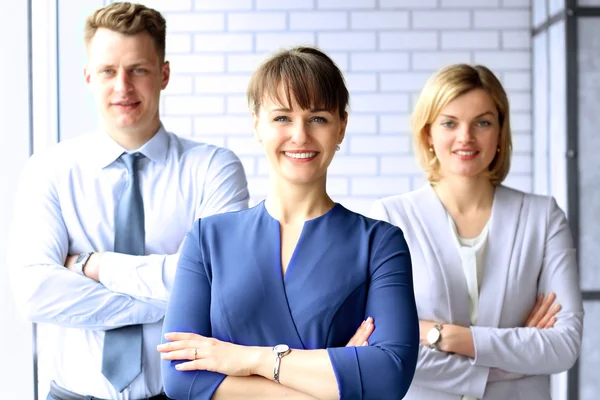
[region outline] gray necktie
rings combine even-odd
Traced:
[[[145,255],[145,232],[143,202],[138,181],[137,164],[142,155],[138,153],[131,154],[125,153],[120,157],[127,169],[129,178],[118,203],[115,218],[115,233],[114,252],[135,255]],[[131,325],[111,330],[105,332],[102,363],[102,373],[118,392],[122,392],[141,372],[142,342],[142,325]]]

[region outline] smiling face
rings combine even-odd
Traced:
[[[132,35],[126,35],[104,28],[99,28],[87,46],[88,64],[84,71],[85,80],[96,101],[104,125],[111,135],[153,135],[159,128],[159,105],[160,93],[168,84],[170,71],[168,62],[163,63],[149,34],[145,32]]]
[[[316,108],[302,109],[293,97],[290,105],[284,105],[267,95],[263,101],[258,112],[253,113],[255,139],[261,142],[269,163],[272,176],[286,181],[293,184],[310,184],[316,182],[323,182],[326,178],[326,173],[335,153],[337,147],[343,140],[348,117],[342,119],[337,111],[330,111]],[[278,97],[285,99],[284,94]]]
[[[428,138],[439,163],[439,172],[442,177],[458,176],[472,178],[479,177],[489,172],[490,165],[496,156],[499,142],[500,126],[497,107],[488,93],[482,89],[474,89],[450,101],[440,112],[430,126]]]

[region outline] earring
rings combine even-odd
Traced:
[[[338,144],[336,147],[336,151],[339,151],[340,150],[340,146]]]
[[[497,153],[500,153],[500,148],[498,145],[497,149]]]
[[[430,153],[434,153],[434,151],[433,147],[429,147],[429,149],[428,149]]]

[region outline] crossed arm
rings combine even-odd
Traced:
[[[94,253],[84,268],[85,277],[70,271],[77,256],[72,254],[96,249],[73,249],[70,245],[71,239],[62,213],[54,172],[42,157],[34,155],[28,162],[22,176],[15,200],[14,219],[9,241],[9,254],[8,259],[13,290],[17,305],[23,315],[33,322],[46,322],[68,327],[96,330],[106,330],[133,324],[155,323],[163,318],[174,277],[179,254],[163,255],[133,256],[111,252]],[[247,185],[242,165],[234,154],[226,151],[214,155],[219,168],[209,168],[204,183],[204,196],[197,210],[198,216],[247,208],[248,196]]]
[[[372,337],[370,345],[316,350],[293,349],[282,361],[281,384],[273,383],[274,356],[270,347],[242,346],[214,338],[211,317],[211,284],[204,266],[199,243],[199,222],[186,239],[178,268],[173,295],[170,300],[163,328],[166,341],[158,349],[163,355],[163,383],[168,396],[182,399],[237,398],[257,399],[282,397],[330,399],[347,398],[375,398],[383,393],[393,393],[401,397],[406,393],[414,372],[418,345],[418,328],[410,264],[400,231],[396,227],[386,241],[396,249],[381,260],[381,265],[373,274],[368,294],[366,311],[371,315],[380,315],[378,334]],[[355,344],[363,342],[360,338]],[[187,312],[191,308],[193,313]]]
[[[435,323],[431,321],[420,321],[420,348],[417,369],[414,380],[415,384],[444,392],[482,398],[488,381],[517,379],[527,375],[543,375],[557,373],[569,369],[578,357],[581,340],[583,314],[581,297],[578,282],[575,253],[568,224],[564,215],[553,199],[548,202],[546,218],[547,230],[541,272],[538,281],[538,294],[548,293],[547,297],[538,299],[528,318],[521,327],[509,328],[498,328],[474,326],[464,327],[449,324],[444,326],[438,352],[427,347],[425,335]],[[389,216],[381,203],[371,212],[381,219],[388,220]],[[561,304],[552,307],[555,297]]]

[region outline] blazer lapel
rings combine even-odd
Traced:
[[[478,326],[498,327],[501,315],[509,272],[518,226],[518,221],[523,201],[523,194],[499,185],[496,189],[492,209],[487,242],[484,257],[484,270],[480,289],[478,319]]]
[[[434,314],[443,317],[450,318],[446,322],[458,324],[464,326],[470,325],[468,292],[461,259],[452,236],[454,234],[448,220],[446,211],[434,190],[430,185],[426,185],[423,189],[419,190],[413,198],[413,208],[428,239],[430,247],[437,261],[437,265],[428,265],[431,276],[444,281],[448,304],[448,309],[435,310]]]

